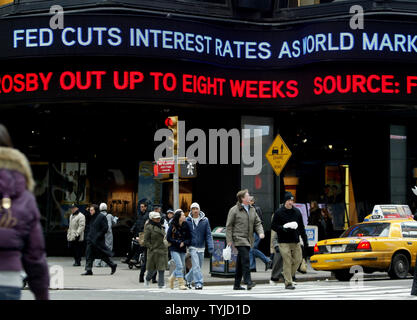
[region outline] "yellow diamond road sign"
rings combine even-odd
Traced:
[[[268,160],[276,174],[279,175],[285,166],[292,154],[280,135],[278,135],[275,139],[265,155],[266,159]]]

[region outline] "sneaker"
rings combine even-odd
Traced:
[[[158,286],[159,289],[165,289],[166,288],[165,284],[164,286]]]
[[[288,285],[287,286],[286,284],[285,289],[293,290],[296,288],[291,284]]]
[[[270,279],[269,284],[274,286],[278,285],[278,282],[271,280]]]
[[[148,281],[145,277],[144,282],[145,287],[150,287],[150,281]]]
[[[93,273],[90,269],[89,271],[85,271],[87,272],[81,274],[82,276],[86,276],[93,275]]]
[[[188,289],[192,289],[192,282],[186,281],[186,286]]]
[[[272,261],[268,261],[270,262],[265,263],[265,271],[269,270],[267,269],[272,269]]]
[[[202,290],[203,289],[203,285],[199,284],[195,286],[195,290]]]
[[[81,266],[81,264],[76,262],[76,263],[73,264],[74,267]]]

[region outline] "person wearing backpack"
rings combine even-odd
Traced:
[[[108,225],[108,229],[105,235],[105,244],[112,252],[113,248],[113,238],[112,227],[116,224],[116,220],[114,216],[112,214],[107,212],[107,207],[106,203],[101,203],[99,207],[99,209],[100,213],[106,217]],[[103,260],[96,259],[96,267],[103,267],[105,266]]]
[[[0,123],[0,300],[20,300],[21,296],[22,280],[21,274],[22,268],[27,275],[27,281],[30,289],[33,293],[36,300],[49,300],[49,273],[45,250],[45,243],[40,222],[40,213],[33,192],[35,186],[30,165],[26,157],[19,151],[14,148],[9,134],[5,126]]]

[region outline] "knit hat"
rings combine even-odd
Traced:
[[[100,213],[102,211],[106,211],[107,209],[107,204],[105,203],[101,203],[99,207]]]
[[[200,210],[200,207],[198,203],[195,202],[191,204],[190,209],[191,210],[194,208],[198,208],[196,209]]]
[[[294,198],[291,192],[286,192],[284,196],[284,203],[289,200],[294,200]]]
[[[149,219],[156,219],[161,218],[161,216],[159,212],[158,212],[153,211],[149,213]]]

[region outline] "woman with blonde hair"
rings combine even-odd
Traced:
[[[44,239],[40,222],[40,215],[33,192],[35,183],[34,182],[30,165],[26,157],[19,151],[14,148],[9,134],[5,126],[0,123],[0,300],[20,300],[22,284],[21,270],[25,270],[30,290],[35,294],[36,300],[49,300],[49,272],[46,257]]]

